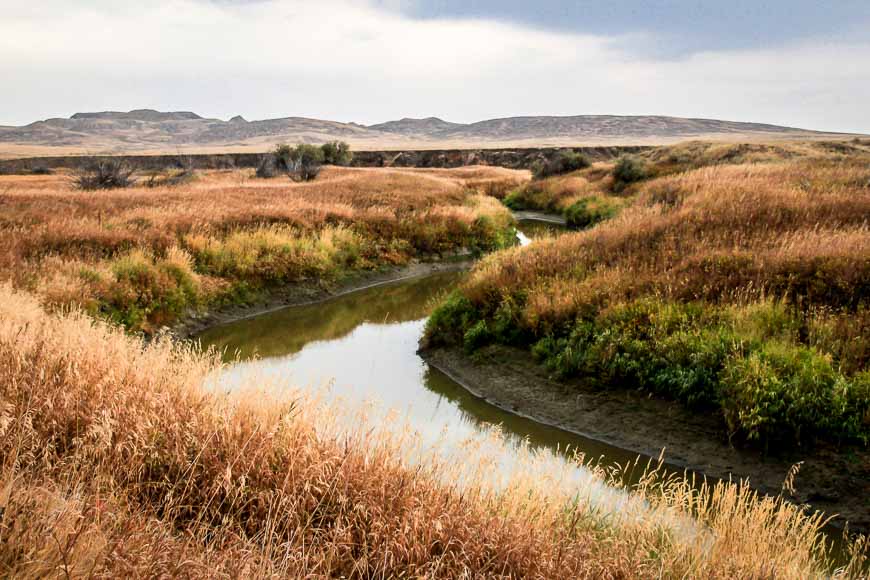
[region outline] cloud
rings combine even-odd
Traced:
[[[846,131],[870,131],[865,102],[870,92],[870,43],[834,44],[803,43],[772,50],[737,50],[695,53],[679,60],[640,56],[626,50],[627,37],[557,32],[484,19],[418,20],[388,4],[349,0],[219,2],[200,0],[170,0],[146,4],[124,0],[79,2],[48,0],[38,3],[10,3],[0,24],[0,73],[12,91],[0,97],[3,122],[19,124],[51,115],[68,115],[78,110],[126,109],[144,107],[191,110],[225,118],[241,112],[249,119],[293,115],[372,122],[404,116],[437,115],[459,121],[523,114],[664,114],[750,120]]]

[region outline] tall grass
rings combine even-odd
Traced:
[[[807,578],[828,576],[832,565],[820,532],[821,520],[775,498],[762,499],[739,485],[696,486],[683,479],[648,474],[630,493],[629,508],[612,511],[592,501],[588,488],[575,486],[555,464],[531,453],[508,480],[497,482],[480,441],[469,441],[467,456],[452,457],[414,448],[414,435],[390,422],[371,422],[338,408],[295,393],[277,399],[255,389],[224,395],[205,388],[206,377],[219,365],[216,357],[162,340],[145,343],[80,313],[47,314],[34,297],[0,286],[0,475],[0,574],[18,577],[269,576],[422,577],[636,577]],[[850,562],[832,574],[836,577],[859,577],[863,547],[855,544]],[[593,479],[608,480],[608,471],[599,469]]]
[[[277,284],[314,279],[325,284],[350,272],[372,269],[464,250],[483,251],[506,245],[511,228],[510,214],[485,193],[525,179],[525,173],[495,168],[466,168],[453,171],[375,170],[328,167],[315,183],[267,182],[253,179],[250,171],[208,172],[193,181],[173,185],[92,192],[77,191],[65,175],[0,177],[0,276],[56,305],[77,304],[135,330],[151,332],[181,316],[190,309],[240,300]]]
[[[458,293],[431,318],[428,339],[474,348],[492,341],[534,348],[542,360],[564,375],[589,377],[607,385],[629,384],[691,404],[702,403],[716,408],[736,438],[795,443],[818,436],[867,442],[870,437],[870,393],[866,371],[870,346],[866,332],[870,299],[870,189],[870,168],[862,156],[839,159],[799,159],[768,164],[714,165],[643,182],[618,216],[591,229],[496,254],[481,261]],[[767,312],[767,321],[748,331],[745,321]]]

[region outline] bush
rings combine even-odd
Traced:
[[[334,141],[323,144],[321,148],[323,155],[323,164],[345,166],[351,162],[353,156],[349,146],[346,142],[340,141]]]
[[[732,359],[722,375],[723,411],[730,430],[752,440],[783,440],[796,443],[822,435],[837,438],[860,438],[866,441],[870,430],[870,398],[860,375],[850,379],[837,372],[829,358],[809,347],[779,343],[770,343],[744,357]]]
[[[296,181],[310,181],[316,178],[319,173],[324,160],[324,153],[322,148],[306,144],[299,144],[296,148],[291,151],[289,157],[291,168],[289,172],[290,177]]]
[[[646,162],[640,158],[635,156],[626,155],[619,158],[613,169],[613,176],[616,184],[621,185],[633,183],[645,179],[649,176],[649,172]]]
[[[260,178],[272,178],[281,173],[287,175],[295,181],[309,181],[315,179],[319,173],[325,157],[323,148],[307,144],[299,144],[294,148],[286,144],[282,144],[275,147],[273,151],[263,156],[256,171],[256,176]]]
[[[106,159],[102,160],[92,160],[79,173],[76,178],[75,183],[78,188],[84,190],[93,190],[123,188],[132,186],[136,181],[133,174],[136,169],[121,159]]]
[[[572,228],[588,228],[598,223],[612,218],[617,215],[620,208],[618,204],[611,199],[599,196],[591,196],[582,198],[567,208],[564,213],[566,218],[567,225]]]
[[[192,157],[179,155],[174,163],[175,168],[164,172],[152,172],[144,186],[151,188],[158,187],[172,187],[188,183],[193,180],[196,176],[194,168],[195,165]]]
[[[570,151],[560,153],[548,160],[536,162],[532,167],[532,172],[535,179],[540,179],[556,175],[561,175],[589,167],[591,164],[587,157],[581,153]]]

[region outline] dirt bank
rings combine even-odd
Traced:
[[[318,280],[288,285],[265,292],[261,298],[250,303],[238,305],[234,304],[201,312],[195,312],[170,328],[171,335],[181,339],[189,338],[209,328],[256,316],[291,306],[309,305],[349,293],[371,287],[442,272],[455,271],[468,269],[474,262],[469,257],[457,256],[444,261],[434,262],[416,262],[403,267],[385,268],[379,270],[358,272],[336,281],[329,282]]]
[[[599,441],[641,454],[656,456],[664,449],[667,463],[719,478],[747,478],[754,488],[764,493],[779,494],[788,471],[796,462],[803,462],[795,483],[796,493],[789,499],[829,514],[839,514],[832,524],[842,526],[847,520],[851,530],[870,531],[870,454],[866,450],[821,444],[812,449],[799,449],[775,457],[755,451],[739,450],[729,445],[723,424],[714,416],[691,412],[672,402],[652,398],[635,391],[605,391],[592,389],[577,382],[563,383],[551,380],[544,369],[535,363],[526,351],[501,347],[486,347],[470,358],[460,349],[424,349],[419,353],[431,365],[445,373],[478,397],[504,410]]]

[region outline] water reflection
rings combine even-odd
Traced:
[[[328,383],[334,396],[359,402],[376,400],[383,408],[397,409],[425,437],[446,437],[451,441],[462,441],[493,424],[500,424],[510,447],[517,448],[527,439],[532,447],[563,451],[569,446],[593,458],[604,457],[607,462],[626,462],[637,458],[634,454],[505,412],[475,397],[444,374],[426,364],[416,353],[426,318],[438,299],[455,286],[463,274],[452,271],[355,292],[323,303],[287,309],[211,329],[198,337],[204,346],[215,346],[224,352],[225,360],[234,362],[216,378],[220,387],[229,389],[245,384],[252,376],[271,384],[287,384],[320,387]]]

